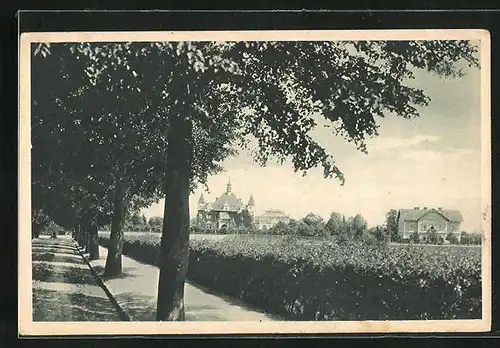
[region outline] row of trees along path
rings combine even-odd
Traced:
[[[111,242],[105,269],[107,276],[120,274],[124,217],[132,210],[147,206],[162,197],[166,198],[164,217],[156,320],[184,320],[183,292],[188,262],[189,214],[188,197],[195,185],[206,183],[207,177],[221,170],[221,162],[239,147],[249,149],[257,162],[263,165],[271,158],[292,163],[295,171],[305,172],[317,166],[323,167],[324,177],[337,177],[341,184],[345,180],[332,155],[308,133],[317,126],[319,117],[332,129],[332,136],[340,136],[355,144],[360,151],[367,152],[365,138],[378,135],[376,118],[390,114],[409,119],[418,116],[418,108],[430,102],[424,91],[411,87],[410,81],[416,69],[422,69],[444,77],[459,77],[465,65],[478,67],[477,48],[468,41],[377,41],[337,42],[210,42],[46,43],[34,44],[32,54],[32,150],[33,212],[42,211],[63,227],[72,229],[88,243],[92,259],[97,257],[97,227],[111,222]]]

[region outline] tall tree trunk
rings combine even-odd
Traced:
[[[89,253],[90,249],[90,221],[88,217],[85,220],[85,222],[84,227],[85,225],[84,233],[85,231],[84,235],[85,253]]]
[[[82,229],[82,225],[81,220],[79,220],[77,228],[77,236],[76,240],[80,247],[81,245],[82,247],[82,236],[83,232]]]
[[[36,239],[39,238],[40,229],[40,225],[38,223],[34,222],[32,224],[32,239]]]
[[[117,178],[115,189],[114,200],[113,214],[111,226],[110,240],[104,274],[106,276],[114,276],[120,274],[122,270],[122,258],[123,236],[123,223],[125,210],[124,199],[124,190],[123,183]]]
[[[79,243],[81,248],[83,249],[85,246],[85,225],[83,221],[82,222],[80,226],[80,239]]]
[[[184,285],[187,272],[189,256],[189,202],[192,150],[192,122],[181,115],[177,115],[171,118],[168,137],[165,194],[166,196],[161,244],[160,269],[156,320],[161,321],[185,321],[184,298]]]
[[[89,256],[90,260],[95,260],[99,259],[100,255],[99,256],[98,234],[98,228],[95,219],[91,219],[89,225],[88,224],[89,244],[89,248],[88,252],[91,254]]]

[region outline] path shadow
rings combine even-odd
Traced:
[[[120,321],[120,317],[108,299],[85,295],[80,293],[70,293],[63,296],[58,292],[53,290],[39,289],[33,289],[33,321]]]
[[[44,245],[55,246],[66,247],[70,247],[74,248],[76,243],[72,240],[68,238],[52,239],[48,239],[32,240],[32,245]]]
[[[45,264],[32,264],[32,280],[55,283],[80,284],[93,285],[97,286],[97,284],[89,269],[81,268],[49,263]]]
[[[53,253],[62,254],[75,255],[79,255],[77,250],[75,249],[58,248],[52,247],[44,247],[46,246],[41,247],[37,246],[32,248],[32,253]]]
[[[63,244],[43,243],[32,243],[32,248],[51,248],[58,249],[71,250],[76,252],[77,250],[76,246]]]
[[[102,266],[98,266],[98,265],[92,267],[98,276],[104,281],[106,281],[114,279],[123,279],[137,277],[137,275],[127,272],[127,270],[134,269],[131,267],[127,267],[123,268],[121,273],[117,275],[110,276],[104,274],[105,268]]]
[[[32,260],[35,261],[58,262],[80,264],[84,263],[84,261],[80,255],[76,254],[72,255],[74,256],[60,254],[50,253],[52,252],[47,252],[45,253],[32,253]]]

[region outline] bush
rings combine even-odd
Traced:
[[[377,242],[384,243],[384,244],[389,242],[390,240],[390,236],[387,230],[387,229],[384,228],[380,226],[376,226],[369,229],[368,228],[368,233],[374,237],[377,241]]]
[[[427,231],[427,244],[438,244],[439,240],[437,232],[433,229],[429,229],[431,230]]]
[[[243,244],[240,235],[221,239],[191,240],[188,278],[215,291],[237,298],[288,319],[297,320],[404,320],[481,318],[481,263],[480,252],[471,248],[431,248],[400,245],[382,247],[355,242],[348,242],[341,245],[330,242],[319,243],[301,240],[297,237],[275,239],[247,238]],[[143,261],[155,264],[158,257],[159,239],[157,235],[125,235],[124,253]],[[102,235],[100,239],[104,245],[107,239]]]
[[[371,231],[364,231],[360,237],[361,238],[359,238],[362,243],[369,245],[373,245],[378,243],[382,243],[385,241],[384,240],[381,235],[380,238],[382,239],[378,239],[378,236],[374,233]]]
[[[469,244],[469,234],[467,232],[463,231],[462,231],[460,235],[460,244],[465,245]]]
[[[420,238],[418,232],[414,232],[410,235],[409,242],[412,243],[420,243]]]
[[[459,244],[459,241],[457,236],[453,233],[449,233],[446,237],[446,240],[450,242],[450,244],[457,245],[455,244]]]
[[[471,233],[469,236],[469,244],[474,245],[481,245],[482,243],[482,234],[478,233]]]

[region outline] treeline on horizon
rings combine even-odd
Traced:
[[[398,233],[397,216],[397,210],[391,209],[386,215],[386,220],[385,224],[368,227],[367,222],[361,214],[348,217],[339,213],[333,212],[328,220],[324,220],[321,216],[311,213],[300,219],[292,219],[288,222],[280,222],[267,229],[260,229],[256,227],[229,227],[218,229],[210,229],[198,227],[194,217],[191,222],[191,232],[201,234],[247,234],[292,236],[334,239],[339,242],[357,240],[369,244],[394,242],[392,243],[420,243],[418,236],[415,232],[407,239],[402,239]],[[162,233],[163,217],[152,217],[148,219],[145,215],[138,212],[134,212],[125,219],[124,230],[131,232],[145,232]],[[459,240],[456,234],[449,233],[445,238],[450,244],[475,245],[480,245],[482,237],[480,233],[461,231]],[[444,244],[439,239],[436,232],[428,231],[426,244]],[[51,234],[55,231],[62,229],[53,222],[48,220],[45,234]],[[111,226],[103,226],[103,230],[109,230]]]

